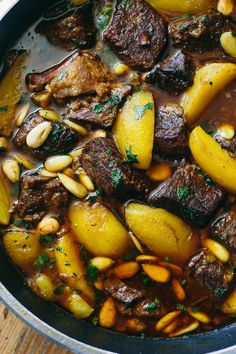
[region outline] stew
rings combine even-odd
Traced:
[[[236,199],[236,21],[234,0],[169,1],[165,0],[101,0],[97,1],[75,0],[62,0],[48,9],[38,21],[22,37],[6,55],[2,68],[0,87],[0,217],[2,244],[5,251],[22,273],[29,287],[39,296],[62,307],[76,317],[85,319],[93,325],[140,336],[163,336],[174,337],[195,331],[207,331],[234,320],[236,313]]]

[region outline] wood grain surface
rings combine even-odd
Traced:
[[[37,333],[26,325],[14,315],[2,304],[0,304],[0,354],[71,354],[71,352],[64,349],[49,341],[45,338]]]

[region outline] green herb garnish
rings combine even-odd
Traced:
[[[52,234],[44,234],[46,235],[42,235],[41,234],[40,239],[39,241],[42,246],[49,246],[53,244],[56,239],[56,236]]]
[[[56,249],[57,251],[62,253],[63,252],[63,248],[60,246],[59,245]]]
[[[204,177],[206,185],[209,186],[213,186],[214,184],[214,182],[207,176],[205,176],[205,179]]]
[[[160,304],[159,300],[156,298],[155,298],[153,302],[149,304],[148,304],[146,308],[147,308],[148,312],[153,312]]]
[[[176,306],[176,310],[177,309],[184,311],[187,311],[187,309],[185,305],[180,303],[179,302]]]
[[[181,281],[181,285],[185,286],[187,283],[186,279],[184,279]]]
[[[0,112],[7,112],[8,110],[8,105],[2,105],[4,106],[0,106]]]
[[[197,166],[196,165],[195,170],[198,174],[203,175],[204,174],[203,170],[199,167]]]
[[[99,325],[98,324],[98,319],[99,321],[98,316],[94,316],[91,320],[91,323],[95,326]]]
[[[87,275],[86,277],[89,283],[92,284],[96,281],[99,273],[99,271],[97,267],[91,264],[89,264],[87,270]]]
[[[90,253],[88,252],[83,244],[81,244],[80,247],[80,256],[83,262],[85,262],[87,264],[89,261],[91,257]]]
[[[46,252],[42,252],[44,253],[41,253],[35,261],[34,264],[35,267],[39,268],[43,268],[50,265],[51,264],[55,262],[55,258],[49,258],[48,254]]]
[[[113,183],[115,184],[116,188],[122,187],[120,186],[123,184],[123,180],[121,175],[121,171],[118,169],[114,169],[111,173],[111,178]]]
[[[215,290],[215,296],[219,298],[221,298],[225,296],[227,292],[227,290],[226,289],[218,288]]]
[[[102,191],[99,189],[93,192],[89,193],[85,199],[85,201],[90,203],[92,204],[96,202],[97,198],[97,197],[102,195]]]
[[[61,295],[64,291],[66,287],[65,285],[60,285],[62,286],[59,286],[52,292],[56,295]]]
[[[189,191],[188,187],[184,186],[186,187],[182,187],[177,190],[177,195],[179,199],[180,200],[184,199],[189,195]]]
[[[59,82],[66,78],[67,76],[67,71],[63,70],[65,71],[61,71],[58,75],[57,74],[56,81]]]
[[[131,148],[132,150],[132,146],[130,144],[130,147],[125,149],[126,153],[127,159],[125,162],[125,164],[126,164],[130,165],[134,163],[138,163],[137,154],[132,153]]]
[[[14,226],[17,227],[22,228],[28,230],[32,228],[30,227],[32,227],[30,223],[22,219],[15,219],[13,223]]]
[[[195,306],[191,307],[192,314],[193,313],[197,313],[200,309],[198,306]]]
[[[142,119],[143,116],[147,110],[152,110],[153,108],[153,103],[150,102],[148,103],[143,106],[136,106],[134,109],[137,114],[136,118],[134,119],[138,120]]]
[[[148,286],[152,285],[152,280],[149,278],[144,278],[143,280],[143,284],[146,286]]]
[[[166,256],[164,258],[165,263],[166,262],[170,262],[170,258]]]

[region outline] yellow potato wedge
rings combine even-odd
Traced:
[[[64,304],[64,305],[75,317],[80,318],[86,318],[90,316],[94,310],[78,293],[74,292],[73,293],[69,295]]]
[[[196,250],[197,241],[196,236],[193,235],[191,228],[178,217],[161,208],[156,209],[142,204],[131,202],[125,207],[125,215],[127,224],[139,240],[155,254],[163,257],[167,256],[176,261],[183,262],[187,261]]]
[[[2,173],[0,170],[0,224],[6,225],[9,223],[10,217],[10,193],[8,189]]]
[[[166,12],[169,13],[185,13],[187,14],[200,12],[212,7],[216,4],[216,0],[163,0],[147,0],[154,8],[160,11]]]
[[[127,251],[131,244],[129,235],[126,229],[111,211],[104,205],[97,203],[92,205],[84,202],[77,202],[71,205],[69,213],[69,220],[70,220],[72,229],[77,239],[80,243],[84,244],[87,250],[96,256],[102,256],[117,259]]]
[[[86,271],[83,263],[80,257],[79,250],[77,249],[75,244],[68,233],[64,235],[58,241],[55,246],[55,256],[57,268],[62,277],[64,282],[74,289],[79,290],[84,294],[90,299],[93,299],[93,290],[89,285],[85,278]]]
[[[215,96],[228,85],[236,78],[236,65],[231,63],[211,63],[205,65],[196,72],[193,86],[188,89],[183,95],[181,100],[181,104],[184,109],[186,117],[188,124],[195,122],[206,108],[212,101]]]
[[[226,298],[221,306],[221,311],[226,314],[236,314],[236,289],[234,289],[230,295]]]
[[[23,231],[16,229],[15,230],[11,230],[4,234],[3,239],[3,243],[7,253],[12,260],[17,266],[23,270],[27,268],[32,266],[34,262],[41,252],[41,249],[39,241],[39,234],[34,232],[27,231]]]
[[[14,118],[17,105],[21,98],[22,94],[22,72],[24,61],[26,57],[26,52],[21,52],[18,56],[3,78],[0,83],[0,127],[1,135],[8,137],[11,135],[13,129],[14,123]]]
[[[194,158],[197,163],[201,168],[211,179],[230,192],[236,193],[236,185],[235,181],[236,171],[236,159],[229,154],[227,150],[222,149],[221,145],[217,142],[198,125],[190,134],[189,144],[191,152]]]
[[[52,281],[48,275],[41,273],[37,273],[39,274],[34,274],[32,278],[28,279],[28,284],[37,295],[48,301],[54,301],[55,296],[54,293],[55,287],[52,282]]]
[[[152,153],[154,137],[154,132],[155,110],[153,97],[151,93],[146,91],[140,91],[133,94],[131,98],[127,101],[118,116],[113,129],[114,138],[118,148],[123,157],[128,161],[126,162],[132,164],[137,168],[145,170],[149,168],[152,158]]]

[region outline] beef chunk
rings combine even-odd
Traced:
[[[104,37],[115,52],[127,65],[142,70],[148,70],[156,63],[167,43],[167,33],[165,23],[163,19],[152,7],[142,0],[118,0],[113,18],[108,28],[104,33]]]
[[[35,127],[39,124],[45,121],[39,114],[40,113],[36,112],[28,116],[25,120],[23,124],[17,132],[13,140],[15,146],[24,150],[29,150],[32,154],[41,159],[43,159],[49,156],[55,155],[69,151],[70,151],[77,142],[79,138],[78,134],[72,130],[69,126],[63,123],[59,122],[52,122],[52,130],[47,139],[43,145],[36,149],[29,148],[26,143],[26,139],[29,132]]]
[[[80,161],[87,174],[89,175],[97,187],[101,189],[109,196],[115,195],[118,199],[128,195],[145,195],[147,192],[147,186],[139,173],[132,170],[128,164],[123,160],[116,147],[112,139],[108,138],[97,138],[88,142],[83,149]]]
[[[41,73],[31,73],[26,76],[26,83],[30,92],[37,92],[45,89],[51,92],[55,99],[60,100],[70,97],[75,97],[84,94],[96,93],[97,95],[101,96],[109,90],[110,81],[113,79],[101,61],[99,57],[91,52],[85,51],[77,51],[58,64]]]
[[[195,66],[190,56],[185,54],[181,51],[177,51],[172,55],[156,65],[152,70],[146,77],[147,82],[151,83],[156,85],[162,89],[173,95],[177,95],[181,93],[189,87],[193,85],[195,70]]]
[[[48,12],[44,14],[44,19],[38,24],[35,31],[41,34],[47,36],[48,40],[54,44],[66,48],[67,50],[71,50],[77,48],[90,48],[94,45],[96,38],[96,31],[94,22],[93,18],[92,7],[93,7],[91,2],[87,2],[81,6],[73,8],[68,10],[68,6],[65,2],[63,7],[58,4],[54,5],[51,9],[49,13]]]
[[[21,185],[21,190],[18,202],[17,209],[18,214],[20,218],[24,219],[31,222],[37,222],[41,220],[47,213],[55,217],[62,217],[66,210],[69,198],[68,192],[60,182],[59,178],[55,178],[47,177],[37,174],[28,174],[23,177]]]
[[[206,249],[202,249],[200,252],[192,257],[188,265],[189,274],[198,281],[202,285],[209,289],[209,290],[214,291],[216,296],[220,296],[223,293],[227,292],[229,286],[229,282],[227,276],[227,268],[221,263]]]
[[[177,157],[183,155],[187,152],[188,148],[188,135],[186,122],[184,116],[184,111],[182,107],[176,104],[168,104],[160,108],[158,114],[156,115],[155,136],[154,140],[155,142],[155,149],[157,153],[162,155],[166,157]]]
[[[69,103],[66,109],[66,113],[67,117],[71,120],[75,122],[89,123],[103,128],[107,128],[112,126],[118,114],[119,109],[124,102],[125,99],[131,91],[131,86],[123,83],[117,83],[112,89],[110,94],[102,99],[98,97],[91,96],[79,97],[75,100]]]
[[[121,302],[116,302],[116,307],[119,313],[123,316],[129,317],[146,318],[157,318],[161,317],[165,314],[164,309],[161,305],[159,301],[158,302],[156,298],[153,299],[148,297],[141,300],[139,301],[135,304],[125,304]]]
[[[144,296],[145,292],[142,290],[137,289],[126,284],[126,283],[115,277],[111,277],[106,279],[103,283],[104,286],[104,290],[115,299],[122,302],[126,304],[131,304],[136,301],[140,299]]]
[[[232,29],[232,25],[227,18],[218,13],[208,14],[199,16],[195,16],[189,19],[181,19],[175,20],[169,24],[169,32],[173,42],[174,46],[184,48],[188,50],[200,50],[198,49],[208,50],[212,49],[218,46],[220,37],[222,33]]]
[[[207,225],[210,219],[223,199],[224,195],[223,189],[216,185],[195,165],[185,164],[184,166],[180,166],[173,175],[150,194],[149,200],[153,205],[164,208],[184,218],[188,222],[196,226],[202,227]]]
[[[214,139],[220,144],[222,148],[227,150],[234,155],[236,154],[236,138],[234,137],[233,139],[229,140],[228,140],[223,137],[219,135],[214,135]]]
[[[235,253],[236,253],[236,212],[235,210],[231,210],[222,214],[214,220],[211,226],[211,231],[212,235],[222,242],[228,247]]]

